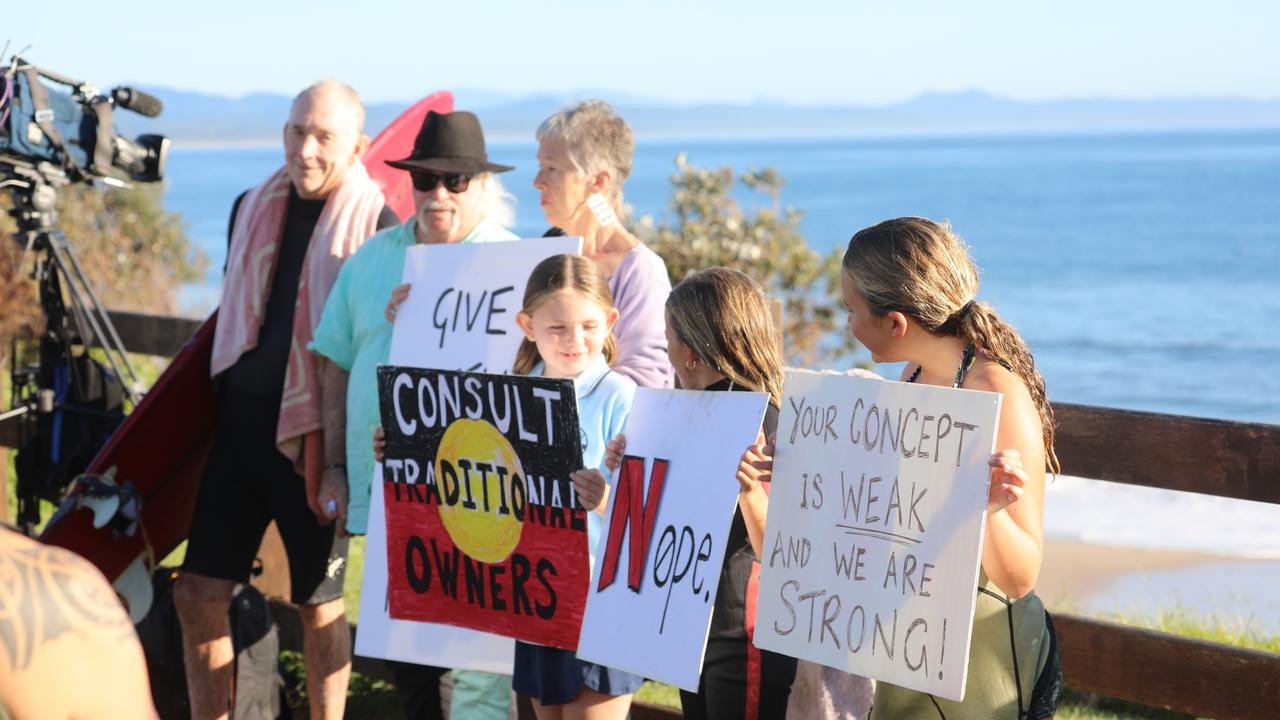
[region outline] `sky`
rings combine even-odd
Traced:
[[[1015,99],[1207,97],[1280,98],[1280,4],[1272,0],[1143,2],[1128,0],[914,2],[709,0],[584,1],[580,0],[469,0],[447,3],[436,0],[317,0],[307,3],[231,0],[215,3],[138,0],[106,5],[94,0],[63,0],[11,14],[3,39],[37,65],[104,87],[132,83],[238,96],[258,91],[291,95],[319,78],[335,77],[355,86],[368,102],[412,99],[436,89],[562,94],[588,90],[613,98],[641,96],[676,102],[778,100],[799,104],[886,105],[924,93],[976,89]]]

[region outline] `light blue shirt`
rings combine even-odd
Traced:
[[[407,223],[376,233],[343,265],[327,300],[309,349],[327,358],[349,373],[346,407],[346,444],[348,491],[347,531],[359,534],[366,533],[373,467],[372,434],[381,423],[375,368],[389,359],[392,324],[385,319],[385,310],[393,289],[402,283],[405,251],[416,243],[416,219],[411,218]],[[483,221],[460,242],[473,243],[518,240],[517,236],[492,222]]]
[[[602,354],[574,379],[583,454],[583,467],[598,468],[604,475],[606,482],[611,483],[609,471],[604,467],[604,455],[607,442],[622,432],[634,398],[636,383],[629,377],[611,369]],[[603,524],[603,516],[595,511],[587,511],[587,522],[589,554],[593,563]],[[544,376],[545,365],[540,362],[530,371],[530,376]]]

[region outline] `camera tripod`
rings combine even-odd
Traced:
[[[19,226],[14,238],[23,249],[23,260],[31,253],[35,254],[32,276],[39,288],[39,302],[47,323],[38,343],[37,364],[19,366],[17,339],[12,349],[12,409],[0,414],[0,421],[19,418],[18,526],[28,533],[39,521],[39,498],[57,502],[66,488],[102,444],[123,415],[118,406],[107,399],[120,394],[135,406],[141,397],[141,384],[117,331],[64,234],[56,228],[57,189],[48,177],[61,178],[54,168],[43,168],[5,159],[0,160],[0,187],[9,190],[15,204],[11,213]],[[80,432],[94,440],[69,448],[62,438],[73,422],[100,432]],[[109,371],[95,374],[96,364],[87,359],[89,347],[100,347]],[[77,355],[72,346],[83,345],[84,353]],[[29,447],[32,455],[22,458]]]

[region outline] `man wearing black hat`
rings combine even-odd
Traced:
[[[371,445],[373,431],[380,423],[376,375],[376,365],[388,362],[392,327],[384,315],[389,298],[402,277],[406,249],[417,243],[472,243],[517,240],[517,236],[505,229],[513,220],[512,202],[495,175],[514,168],[489,162],[479,121],[474,114],[462,111],[444,114],[429,111],[409,157],[387,163],[410,172],[414,188],[415,216],[402,225],[379,232],[345,263],[331,292],[309,348],[324,360],[322,389],[325,418],[325,473],[320,487],[319,505],[331,507],[340,527],[352,534],[365,534],[374,461]],[[440,703],[434,681],[401,683],[401,698],[408,718],[439,717]],[[407,697],[406,690],[417,690],[416,697]],[[345,434],[330,431],[345,426]]]

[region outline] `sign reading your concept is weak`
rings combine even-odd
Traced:
[[[756,440],[768,398],[766,393],[639,389],[626,423],[627,452],[614,480],[596,558],[577,656],[696,692],[718,585],[739,490],[736,469],[745,448]]]
[[[839,669],[958,701],[963,699],[985,523],[990,454],[994,449],[1001,398],[1000,394],[791,370],[787,372],[776,441],[773,483],[762,561],[755,640],[758,647],[818,662]]]
[[[582,240],[576,237],[547,237],[510,242],[453,244],[418,244],[406,250],[402,282],[413,285],[409,297],[397,310],[396,331],[392,339],[390,359],[392,364],[481,372],[502,373],[509,372],[523,336],[514,319],[521,309],[529,274],[542,259],[560,254],[579,254]],[[413,328],[413,332],[398,332],[401,327]]]
[[[572,380],[480,374],[384,366],[377,370],[382,417],[387,440],[382,467],[390,618],[453,625],[567,649],[576,648],[589,575],[585,510],[580,507],[569,474],[583,465],[574,386]]]

